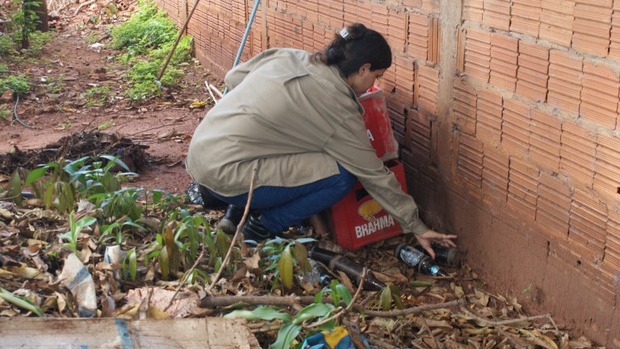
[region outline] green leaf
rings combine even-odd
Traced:
[[[41,308],[24,299],[21,298],[8,291],[3,288],[0,288],[0,298],[2,298],[8,302],[12,304],[28,311],[32,312],[41,317],[45,317],[45,315],[41,309]]]
[[[135,281],[137,276],[137,258],[135,248],[132,248],[129,253],[128,256],[129,261],[128,264],[130,277],[132,281]]]
[[[16,170],[13,174],[11,178],[9,189],[8,191],[9,197],[13,198],[13,201],[19,206],[21,206],[22,202],[22,198],[21,193],[22,189],[21,184],[21,179],[18,171]]]
[[[264,320],[269,321],[276,320],[280,320],[284,322],[290,322],[290,317],[287,313],[283,313],[278,311],[273,308],[269,307],[262,306],[258,307],[251,311],[245,310],[236,310],[229,313],[224,316],[224,318],[243,318],[247,320]]]
[[[336,284],[332,287],[333,293],[338,295],[338,298],[342,301],[348,306],[352,300],[352,296],[348,288],[338,282],[337,284]]]
[[[24,183],[24,186],[28,186],[41,178],[47,173],[48,167],[39,167],[29,172]]]
[[[320,303],[314,303],[305,307],[297,313],[292,322],[294,324],[300,324],[306,321],[313,319],[317,317],[321,317],[325,316],[330,313],[330,311],[334,309],[334,306],[330,304]]]
[[[169,276],[169,272],[170,270],[168,254],[167,249],[165,246],[163,246],[159,255],[159,259],[160,271],[162,279],[163,280],[167,281]]]
[[[293,258],[291,252],[290,246],[287,246],[281,254],[278,263],[279,276],[283,286],[287,289],[291,289],[293,285]]]
[[[292,324],[287,324],[280,329],[278,333],[276,341],[270,345],[270,349],[287,349],[291,348],[291,343],[297,336],[301,330],[301,326]]]
[[[308,254],[306,248],[300,243],[296,241],[293,245],[292,251],[293,255],[299,266],[302,272],[311,272],[312,268],[308,258]]]
[[[398,309],[404,309],[404,304],[400,296],[400,292],[398,288],[394,285],[389,283],[387,288],[390,288],[392,299]]]
[[[385,287],[381,292],[380,296],[379,305],[380,306],[382,310],[386,311],[390,309],[392,298],[392,293],[390,288],[389,287]]]

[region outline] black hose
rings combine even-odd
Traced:
[[[30,129],[34,129],[34,127],[27,124],[20,119],[17,113],[17,108],[19,101],[19,94],[16,93],[16,101],[13,110],[14,118],[23,126]]]

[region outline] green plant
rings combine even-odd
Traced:
[[[114,122],[112,120],[108,120],[99,125],[97,127],[98,130],[102,131],[107,129],[114,125]]]
[[[121,61],[130,65],[127,73],[127,77],[131,84],[128,95],[132,101],[144,100],[156,95],[160,92],[162,86],[170,87],[177,83],[183,75],[183,71],[178,68],[180,64],[191,59],[193,40],[188,36],[182,38],[175,49],[170,59],[170,63],[159,81],[156,81],[164,62],[173,46],[178,33],[173,21],[168,18],[165,13],[159,11],[154,3],[147,1],[142,1],[138,10],[129,21],[112,30],[112,47],[124,51],[119,56]]]
[[[139,231],[144,231],[147,229],[141,225],[137,222],[134,222],[130,217],[126,216],[122,216],[111,223],[102,225],[99,238],[99,241],[104,244],[113,239],[115,245],[121,245],[125,240],[125,236],[133,232],[134,230]],[[109,219],[114,219],[114,217],[109,217]]]
[[[334,279],[328,289],[321,290],[314,298],[314,302],[303,308],[292,317],[289,314],[281,312],[271,307],[258,307],[251,311],[243,310],[236,310],[229,313],[224,316],[226,318],[232,318],[241,317],[250,320],[280,321],[282,325],[277,335],[275,342],[270,345],[270,349],[286,349],[291,348],[291,344],[305,326],[309,330],[310,334],[325,330],[333,329],[337,324],[335,319],[328,319],[337,311],[339,311],[338,305],[347,306],[354,300],[348,289]],[[323,303],[322,298],[327,293],[331,294],[332,303]]]
[[[15,94],[21,97],[25,96],[30,90],[30,84],[26,77],[20,74],[21,75],[10,75],[6,77],[0,79],[0,91],[4,91],[9,90],[13,91]]]
[[[97,34],[95,33],[88,33],[84,38],[85,43],[90,46],[91,45],[97,43],[99,40],[99,38]]]
[[[85,92],[86,104],[88,106],[104,106],[110,97],[110,87],[106,85],[101,86],[95,86],[90,88]]]
[[[9,120],[12,118],[12,110],[8,108],[8,107],[4,105],[0,105],[0,118],[8,121]]]
[[[64,79],[64,75],[62,74],[52,78],[48,79],[47,83],[46,81],[47,87],[47,92],[52,94],[56,94],[62,92],[63,88]]]
[[[1,287],[0,288],[0,298],[21,308],[37,315],[40,317],[45,317],[45,315],[40,307],[35,305],[29,300],[17,296],[12,293]]]
[[[295,269],[302,273],[311,271],[311,266],[309,262],[306,248],[303,244],[316,240],[313,239],[303,238],[295,240],[286,240],[279,238],[275,238],[267,241],[260,251],[264,258],[267,264],[263,271],[274,271],[274,278],[272,287],[276,287],[279,282],[286,290],[292,288]]]
[[[67,241],[65,245],[69,247],[74,253],[78,253],[77,246],[79,235],[83,229],[89,226],[94,224],[97,220],[93,217],[87,216],[82,217],[76,221],[72,211],[69,215],[69,228],[70,230],[63,234],[59,234],[58,237],[63,240]]]
[[[127,21],[122,25],[112,29],[111,33],[112,37],[112,47],[116,49],[125,49],[133,56],[145,53],[175,39],[177,31],[174,22],[168,18],[166,14],[158,9],[155,3],[150,1],[141,1],[137,12]]]
[[[138,219],[141,213],[135,203],[137,195],[129,190],[121,190],[121,183],[127,180],[127,177],[136,174],[129,172],[112,173],[112,169],[119,167],[128,169],[126,165],[116,157],[109,155],[102,155],[94,159],[90,157],[83,157],[73,161],[61,160],[42,165],[29,172],[24,183],[24,187],[30,186],[35,196],[42,199],[47,209],[54,207],[59,211],[67,213],[73,210],[76,201],[79,196],[86,197],[102,206],[112,206],[103,210],[109,213],[122,208],[125,214],[130,213],[132,219]],[[118,192],[119,199],[109,193]]]
[[[0,57],[8,59],[13,59],[19,56],[20,60],[25,57],[34,56],[40,53],[45,43],[50,40],[52,34],[37,31],[37,27],[39,20],[37,10],[40,5],[40,0],[11,0],[6,6],[5,16],[8,20],[4,23],[4,35],[0,36]]]

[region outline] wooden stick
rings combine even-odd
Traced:
[[[498,321],[491,320],[481,317],[474,313],[470,310],[463,306],[462,305],[461,309],[476,320],[484,323],[490,326],[497,326],[508,325],[517,323],[525,321],[530,321],[543,318],[550,319],[550,314],[546,314],[533,316],[522,318],[514,319],[510,319]]]
[[[211,284],[207,287],[206,292],[210,293],[212,289],[221,276],[232,253],[232,249],[233,249],[238,236],[241,235],[240,231],[246,221],[249,214],[250,208],[250,203],[253,195],[254,187],[256,180],[257,167],[255,167],[252,174],[250,186],[246,203],[243,215],[238,225],[235,233],[231,241],[231,243],[226,255],[216,275]]]
[[[209,308],[227,306],[236,304],[259,305],[290,306],[295,303],[308,304],[314,303],[314,296],[221,296],[214,297],[206,297],[202,299],[199,307],[204,308]],[[448,308],[461,305],[461,301],[457,300],[448,302],[424,305],[410,308],[388,311],[381,311],[369,310],[360,305],[354,304],[353,309],[368,316],[375,317],[395,317],[416,314],[431,310],[443,308]],[[329,297],[322,300],[326,302],[330,301]]]

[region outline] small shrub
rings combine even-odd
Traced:
[[[30,84],[24,75],[10,75],[6,77],[2,77],[0,74],[0,93],[1,93],[7,90],[11,90],[16,94],[21,97],[25,96],[30,90]]]

